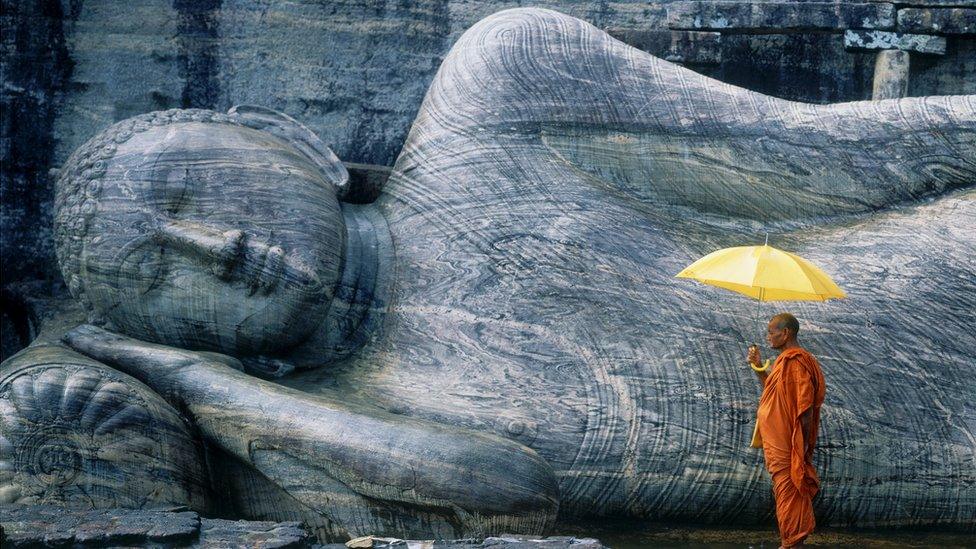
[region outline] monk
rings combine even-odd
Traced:
[[[767,341],[772,348],[781,352],[770,371],[757,371],[764,388],[758,410],[758,424],[763,446],[766,467],[772,478],[777,520],[783,548],[801,546],[816,525],[811,500],[819,489],[819,480],[812,463],[812,455],[818,432],[820,411],[825,395],[825,381],[817,360],[808,352],[800,347],[796,340],[800,324],[792,314],[784,313],[773,317],[768,324]],[[749,349],[748,361],[759,369],[760,355],[758,347],[754,346]]]

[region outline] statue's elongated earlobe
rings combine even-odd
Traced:
[[[340,198],[348,191],[349,174],[339,159],[327,145],[312,131],[296,120],[281,112],[268,108],[250,105],[237,105],[228,110],[229,115],[235,116],[240,123],[252,128],[266,131],[291,143],[319,167],[327,180],[334,185]]]

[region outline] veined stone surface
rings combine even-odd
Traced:
[[[823,264],[852,297],[840,303],[786,305],[802,318],[801,340],[822,360],[829,384],[817,465],[827,488],[817,502],[819,519],[827,524],[973,523],[973,421],[968,380],[975,342],[958,315],[975,300],[973,250],[975,98],[970,96],[815,106],[786,102],[718,83],[625,47],[584,23],[548,11],[510,11],[488,18],[465,35],[442,65],[378,205],[388,220],[396,253],[397,287],[383,336],[353,360],[284,381],[303,390],[325,383],[405,413],[507,434],[537,450],[560,475],[563,506],[571,513],[629,513],[660,518],[721,521],[755,520],[772,509],[757,455],[746,448],[758,389],[741,359],[755,336],[754,303],[672,279],[673,274],[708,250],[760,240],[770,230],[774,243]],[[919,196],[961,188],[955,195],[917,203]]]
[[[117,315],[129,335],[237,354],[245,363],[259,349],[279,364],[311,369],[280,380],[287,388],[245,377],[235,359],[152,345],[85,326],[67,340],[86,354],[135,374],[195,416],[209,438],[263,478],[259,501],[270,514],[318,513],[324,528],[360,524],[361,497],[439,508],[438,520],[462,519],[480,504],[468,495],[472,455],[493,458],[478,491],[497,479],[512,481],[488,510],[504,516],[527,500],[523,523],[539,527],[553,502],[546,467],[558,478],[560,507],[568,516],[617,514],[711,522],[746,522],[766,520],[773,509],[759,454],[747,448],[759,389],[744,360],[746,346],[758,336],[753,302],[672,278],[686,264],[716,248],[758,241],[764,231],[773,233],[772,243],[822,264],[850,296],[840,303],[789,304],[801,321],[801,341],[820,359],[829,383],[816,462],[825,487],[816,511],[821,524],[974,526],[976,490],[971,376],[976,340],[963,315],[976,307],[976,269],[972,261],[976,212],[976,96],[932,97],[821,106],[788,102],[717,82],[629,47],[589,24],[548,10],[503,11],[478,23],[458,41],[436,75],[392,173],[375,204],[335,207],[336,187],[325,184],[334,162],[307,164],[293,144],[239,129],[226,115],[196,111],[157,114],[124,122],[86,144],[63,177],[57,231],[61,261],[77,295],[101,292],[92,317]],[[310,311],[295,322],[234,329],[217,311],[245,300],[260,256],[234,243],[257,240],[270,250],[279,234],[312,239],[296,218],[277,215],[276,199],[318,222],[320,242],[336,253],[303,262],[325,286],[318,309],[301,300],[300,274],[273,270],[263,298],[291,314],[299,304]],[[399,438],[390,415],[408,416],[417,435]],[[165,140],[153,138],[156,118],[168,129]],[[262,174],[275,167],[290,176],[270,181]],[[501,463],[520,457],[510,479]],[[137,311],[140,323],[125,324],[125,310]],[[119,254],[133,241],[147,253]],[[118,292],[131,292],[132,300],[110,300]],[[207,138],[232,147],[204,147]],[[125,136],[115,149],[105,140]]]
[[[58,279],[50,232],[54,180],[49,170],[60,168],[70,153],[105,126],[141,113],[172,108],[204,108],[224,111],[236,104],[259,104],[287,113],[314,129],[343,161],[392,166],[434,74],[453,43],[469,26],[499,10],[517,5],[507,0],[429,0],[409,2],[338,0],[315,2],[269,2],[262,0],[133,0],[121,11],[116,0],[54,1],[53,0],[5,1],[0,38],[4,54],[0,60],[4,81],[0,93],[5,122],[0,150],[0,182],[5,204],[0,216],[4,281]],[[714,78],[782,98],[819,103],[870,99],[874,59],[870,53],[844,51],[842,37],[818,31],[806,32],[779,28],[774,19],[768,32],[794,32],[786,35],[727,35],[721,43],[721,63],[697,64],[696,69]],[[667,32],[666,12],[670,2],[548,0],[541,4],[587,21],[600,28]],[[913,96],[975,93],[973,39],[960,34],[946,57],[917,64],[909,92]],[[973,7],[972,0],[945,0],[955,5]],[[696,50],[704,54],[713,50],[706,42]],[[652,51],[665,58],[673,53]],[[692,55],[685,61],[699,63]]]

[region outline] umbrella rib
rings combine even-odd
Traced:
[[[753,275],[751,283],[751,287],[757,287],[757,280],[760,274],[760,267],[762,264],[763,255],[766,253],[767,246],[762,246],[756,255],[753,268]],[[758,287],[762,288],[761,286]]]

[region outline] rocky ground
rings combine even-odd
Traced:
[[[656,549],[735,548],[774,549],[779,546],[779,539],[773,523],[766,528],[722,528],[687,525],[674,525],[633,520],[601,520],[556,527],[565,535],[585,535],[600,539],[604,544],[615,549],[639,549],[651,547]],[[805,545],[813,547],[906,548],[976,548],[976,532],[945,531],[937,528],[919,529],[868,530],[856,529],[821,528],[808,538]]]
[[[6,505],[0,508],[0,547],[14,549],[50,547],[94,547],[211,548],[290,549],[294,548],[339,549],[353,548],[360,549],[474,549],[490,547],[500,549],[606,549],[596,539],[568,536],[541,537],[506,535],[481,539],[421,541],[374,537],[360,538],[348,544],[317,544],[299,522],[239,521],[203,518],[185,508],[173,508],[149,510],[106,510],[74,511],[52,506],[20,506]]]
[[[506,535],[484,539],[421,541],[375,537],[358,539],[354,542],[319,545],[298,522],[239,521],[201,518],[197,513],[185,509],[68,511],[52,506],[0,506],[0,548],[45,547],[193,547],[222,548],[248,547],[256,549],[290,548],[341,549],[351,548],[392,549],[572,549],[705,548],[775,548],[779,544],[774,528],[758,529],[707,528],[691,526],[678,526],[629,520],[600,520],[558,525],[557,529],[562,535],[546,537]],[[976,534],[933,530],[903,530],[881,531],[821,529],[806,541],[811,547],[936,548],[955,548],[976,547]]]

